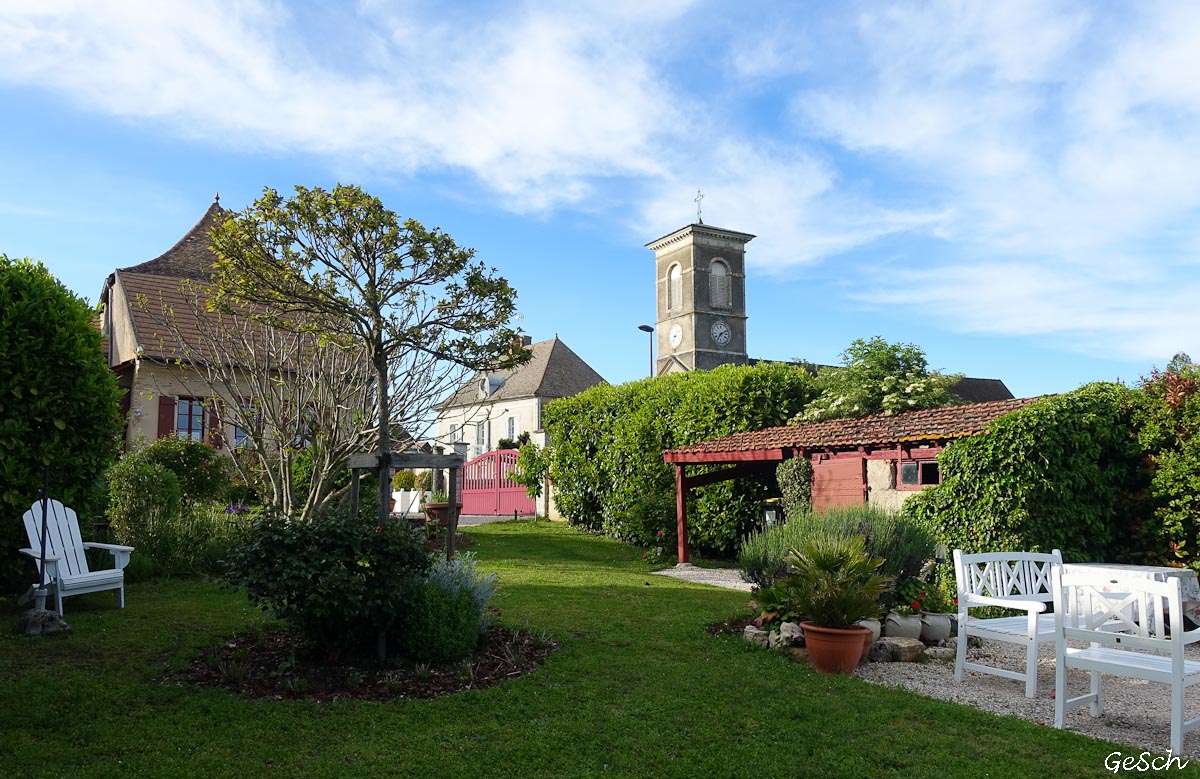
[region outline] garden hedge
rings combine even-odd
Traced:
[[[984,433],[949,444],[939,457],[942,483],[906,500],[903,511],[914,519],[929,521],[946,545],[969,552],[1013,550],[1044,551],[1059,547],[1066,560],[1128,561],[1137,557],[1135,529],[1145,511],[1139,500],[1148,480],[1142,451],[1132,417],[1140,399],[1137,392],[1118,384],[1094,383],[1065,394],[1045,398],[994,421]]]
[[[102,352],[100,331],[92,324],[97,312],[60,283],[41,263],[0,255],[0,587],[11,591],[28,585],[29,566],[15,550],[28,545],[21,517],[37,497],[43,482],[42,465],[49,469],[51,495],[77,511],[84,528],[100,520],[104,505],[103,474],[114,458],[121,425],[118,403],[121,392]]]
[[[558,509],[572,524],[644,545],[674,544],[674,469],[661,459],[664,450],[736,433],[783,424],[815,396],[813,379],[803,368],[785,364],[760,364],[752,366],[723,366],[713,370],[683,373],[615,386],[602,385],[549,404],[544,413],[549,468]],[[698,550],[728,554],[736,550],[739,539],[759,524],[759,501],[777,492],[772,476],[764,485],[750,480],[723,482],[695,490],[689,508],[690,543]]]

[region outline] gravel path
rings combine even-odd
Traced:
[[[857,675],[868,682],[907,689],[931,698],[956,702],[999,714],[1013,716],[1052,727],[1054,718],[1055,662],[1052,645],[1044,645],[1039,659],[1038,693],[1035,699],[1024,698],[1024,683],[986,674],[967,671],[961,684],[954,682],[954,660],[919,663],[872,663],[859,667]],[[1165,753],[1169,746],[1170,726],[1170,688],[1165,685],[1106,675],[1103,679],[1104,713],[1093,719],[1084,706],[1067,714],[1067,730],[1145,750]],[[968,648],[968,658],[972,661],[1014,670],[1023,670],[1024,653],[1022,648],[1012,644],[984,641],[982,648]],[[1068,675],[1068,689],[1072,697],[1088,692],[1089,674],[1073,670]],[[1194,732],[1185,739],[1184,750],[1187,755],[1200,756],[1200,732]],[[1200,695],[1194,689],[1186,702],[1186,718],[1200,716]],[[1200,661],[1200,645],[1187,646],[1186,655],[1189,660]]]
[[[906,689],[931,698],[955,702],[1005,716],[1014,716],[1052,728],[1054,715],[1055,658],[1052,645],[1042,645],[1039,663],[1038,695],[1032,700],[1024,696],[1024,683],[987,674],[967,671],[961,684],[954,681],[954,660],[919,663],[870,663],[859,667],[856,674],[869,683]],[[1103,677],[1104,714],[1093,719],[1084,706],[1067,714],[1067,730],[1134,748],[1164,753],[1170,745],[1169,686],[1107,675]],[[655,572],[659,575],[749,592],[751,588],[736,569],[701,568],[687,564]],[[980,648],[968,648],[968,658],[974,662],[1020,671],[1024,666],[1024,652],[1020,646],[998,642],[984,642]],[[1072,670],[1068,678],[1068,689],[1073,697],[1088,691],[1089,674]],[[1192,690],[1185,703],[1186,718],[1200,717],[1200,691]],[[1200,730],[1185,738],[1185,755],[1200,756]],[[1185,648],[1186,659],[1200,662],[1200,643]]]

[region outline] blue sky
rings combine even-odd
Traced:
[[[852,338],[876,336],[922,345],[934,369],[1003,379],[1018,396],[1065,391],[1092,380],[1135,380],[1180,350],[1200,357],[1200,7],[1194,3],[931,2],[927,3],[606,2],[541,3],[63,2],[15,0],[0,9],[0,253],[39,258],[72,289],[94,302],[109,271],[160,255],[194,224],[219,190],[223,205],[242,209],[267,186],[359,184],[402,215],[444,229],[507,277],[518,290],[523,328],[537,341],[557,334],[612,383],[639,378],[648,370],[647,338],[636,325],[654,322],[653,261],[645,243],[695,220],[696,189],[703,189],[704,222],[758,235],[747,247],[750,355],[833,364]]]

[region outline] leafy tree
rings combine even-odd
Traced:
[[[103,505],[102,475],[114,458],[121,425],[118,405],[121,392],[102,354],[100,333],[93,325],[94,311],[53,277],[41,263],[0,255],[0,545],[0,577],[6,585],[19,586],[18,577],[22,569],[15,550],[27,545],[20,515],[34,502],[42,485],[42,466],[49,467],[52,496],[75,508],[84,517],[98,517]]]
[[[1200,368],[1184,354],[1175,356],[1165,371],[1154,370],[1141,381],[1142,399],[1136,417],[1139,427],[1139,439],[1149,454],[1151,481],[1148,493],[1152,506],[1151,515],[1139,527],[1142,544],[1151,562],[1177,564],[1181,561],[1194,568],[1200,568],[1200,431]]]
[[[860,417],[876,413],[893,414],[904,411],[945,406],[960,402],[950,391],[951,387],[963,378],[961,374],[945,375],[929,370],[923,350],[914,344],[891,344],[877,336],[865,341],[857,338],[842,354],[842,366],[821,368],[817,375],[817,386],[822,395],[792,419],[792,423],[839,418]]]
[[[472,371],[512,367],[528,359],[529,352],[510,348],[518,333],[509,325],[515,312],[516,292],[493,270],[473,260],[474,250],[459,247],[449,235],[410,219],[403,222],[379,200],[355,186],[336,185],[332,191],[296,186],[294,195],[287,199],[269,187],[254,204],[213,230],[213,248],[218,256],[214,279],[218,304],[254,307],[251,314],[285,329],[318,333],[328,345],[363,349],[373,377],[377,449],[383,458],[392,451],[393,406],[402,409],[404,420],[426,420],[433,406],[449,388]],[[378,485],[380,523],[387,519],[390,484],[383,464]]]

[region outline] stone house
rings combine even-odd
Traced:
[[[213,410],[210,387],[185,364],[182,347],[139,300],[166,302],[181,311],[192,308],[181,287],[186,282],[209,282],[215,257],[210,248],[209,230],[217,225],[225,212],[215,200],[195,225],[177,243],[161,255],[143,263],[115,270],[105,281],[99,298],[102,309],[100,327],[106,343],[108,364],[126,391],[122,409],[126,419],[124,448],[129,451],[139,439],[148,441],[173,435],[219,446],[240,443],[241,432],[220,422]],[[184,315],[178,318],[181,334],[199,338],[199,334]]]

